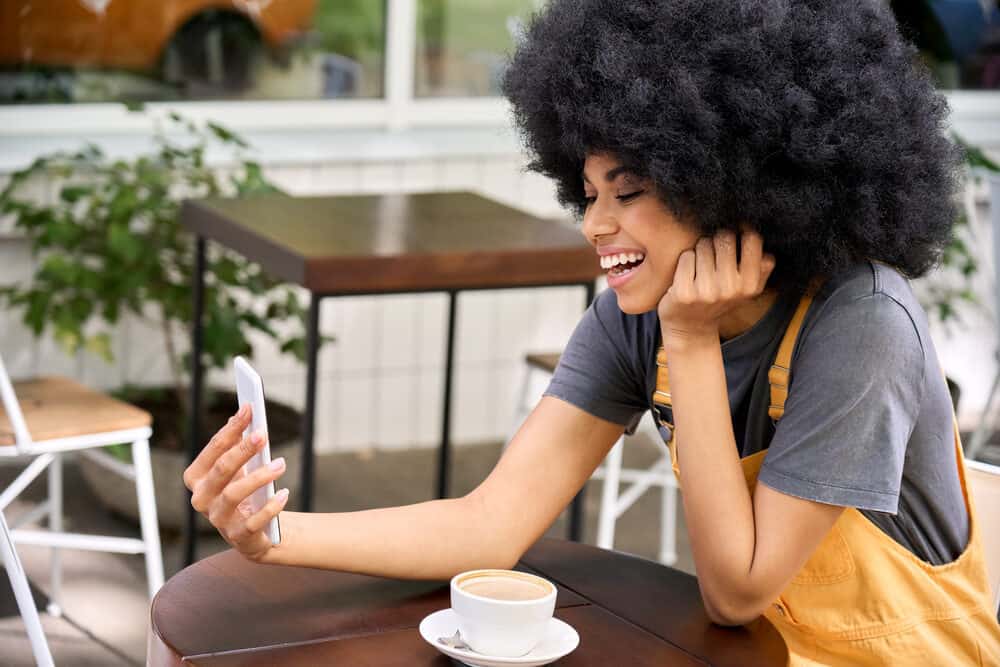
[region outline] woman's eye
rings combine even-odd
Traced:
[[[594,196],[585,196],[584,199],[586,208],[587,207],[588,207],[594,203],[598,197]]]
[[[626,194],[617,196],[616,199],[623,202],[632,200],[642,194],[643,194],[644,190],[638,190],[631,193]]]

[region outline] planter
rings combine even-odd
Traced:
[[[122,392],[121,398],[150,412],[153,417],[153,433],[150,443],[150,453],[158,520],[162,531],[181,531],[185,526],[189,497],[183,482],[183,473],[189,463],[183,446],[181,411],[176,403],[174,392],[161,389],[145,389]],[[103,450],[93,450],[79,457],[80,468],[84,479],[100,502],[113,513],[138,524],[139,516],[136,490],[131,467]],[[296,498],[299,485],[301,460],[300,413],[286,405],[268,399],[266,403],[272,458],[285,457],[287,469],[277,483],[280,488],[288,487],[292,501]],[[221,427],[236,409],[236,397],[230,392],[218,392],[211,399],[202,428],[207,438]],[[215,528],[202,516],[198,515],[198,530],[215,532]]]
[[[161,530],[181,532],[184,528],[189,500],[182,476],[187,466],[186,453],[155,448],[151,448],[151,460],[158,519]],[[130,520],[138,526],[139,517],[135,482],[120,469],[98,463],[96,459],[111,456],[99,451],[95,458],[89,455],[80,457],[79,461],[82,475],[100,502],[113,513]],[[298,439],[271,446],[271,458],[286,457],[286,471],[277,483],[280,488],[288,487],[292,499],[296,496],[300,478],[301,442]],[[197,515],[198,530],[202,532],[214,532],[215,528],[203,516]]]

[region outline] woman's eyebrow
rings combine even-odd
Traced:
[[[622,165],[621,165],[608,171],[605,175],[605,182],[611,182],[620,174],[624,173],[629,172],[628,168]]]
[[[606,172],[604,178],[606,182],[611,182],[619,175],[630,171],[625,165],[619,165]],[[591,183],[585,172],[582,173],[583,180],[587,183]]]

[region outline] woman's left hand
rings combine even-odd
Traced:
[[[714,236],[700,238],[695,247],[682,253],[679,257],[672,285],[659,302],[658,313],[666,345],[670,339],[682,340],[694,338],[718,340],[720,319],[727,313],[759,296],[763,291],[776,263],[774,257],[763,252],[763,240],[755,231],[744,231],[740,238],[732,231],[722,230]],[[737,262],[737,243],[741,244],[740,258]]]

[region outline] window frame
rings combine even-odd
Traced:
[[[149,103],[143,106],[147,113],[135,113],[118,103],[46,105],[0,105],[0,149],[6,136],[24,139],[39,135],[75,137],[99,135],[149,135],[156,120],[175,110],[198,122],[216,118],[235,131],[252,135],[254,131],[271,132],[332,131],[365,129],[390,133],[417,129],[461,127],[510,129],[511,109],[502,97],[464,98],[418,98],[414,96],[417,16],[417,0],[386,0],[385,97],[380,99],[303,100],[295,101],[204,101]],[[952,110],[951,124],[968,142],[988,147],[1000,147],[1000,91],[944,91]]]

